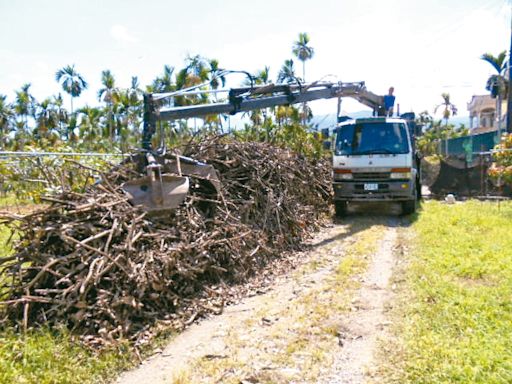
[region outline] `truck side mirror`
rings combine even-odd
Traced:
[[[326,150],[331,150],[332,142],[330,140],[326,140],[324,141],[323,142],[323,149]]]

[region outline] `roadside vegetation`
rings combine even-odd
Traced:
[[[0,383],[39,383],[43,384],[58,383],[108,383],[119,370],[128,368],[132,364],[134,359],[126,347],[118,347],[114,350],[96,352],[82,346],[70,335],[68,331],[63,328],[50,330],[46,329],[32,330],[25,334],[21,335],[11,330],[5,330],[0,333]]]
[[[382,343],[381,359],[385,366],[381,382],[402,383],[512,383],[512,241],[512,204],[470,201],[462,204],[448,205],[437,202],[427,202],[407,238],[402,239],[403,243],[412,247],[405,262],[396,273],[395,279],[400,292],[398,301],[393,305],[395,342]]]
[[[430,157],[439,153],[439,145],[442,140],[450,139],[469,135],[469,129],[463,124],[459,124],[458,127],[451,123],[449,123],[449,118],[457,113],[456,107],[451,103],[449,94],[445,93],[441,95],[444,102],[436,106],[436,110],[440,108],[443,110],[443,120],[436,120],[426,111],[421,112],[417,117],[416,122],[422,126],[423,133],[417,140],[417,148],[423,156],[428,156]]]

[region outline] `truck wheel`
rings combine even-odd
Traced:
[[[347,212],[347,202],[345,201],[335,201],[335,213],[336,217],[342,217],[346,216]]]
[[[410,200],[402,202],[402,215],[409,215],[415,213],[415,212],[417,208],[417,204],[416,195],[415,198],[412,200]]]

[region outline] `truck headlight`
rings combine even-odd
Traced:
[[[390,174],[391,179],[410,179],[411,177],[411,173],[409,172],[394,172]]]
[[[353,178],[352,171],[349,169],[334,169],[334,179],[337,180],[352,180]]]
[[[411,179],[412,175],[411,170],[410,168],[395,168],[391,170],[390,177],[392,179]]]

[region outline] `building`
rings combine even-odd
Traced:
[[[469,112],[470,122],[470,130],[471,134],[476,134],[498,130],[497,107],[499,107],[497,98],[493,98],[489,94],[485,95],[473,95],[471,101],[466,105]],[[500,109],[501,113],[501,129],[505,129],[506,125],[505,121],[506,117],[506,100],[502,100]]]

